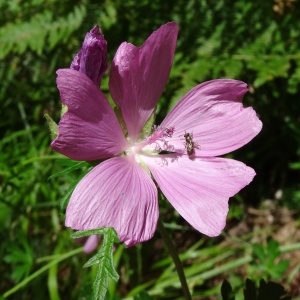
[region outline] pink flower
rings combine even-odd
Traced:
[[[228,199],[250,183],[255,175],[254,170],[235,160],[215,157],[237,149],[249,142],[262,129],[262,124],[251,107],[246,108],[242,107],[242,99],[247,90],[246,84],[237,80],[225,79],[212,80],[196,86],[183,97],[167,116],[160,126],[147,136],[141,132],[146,122],[152,114],[167,82],[173,59],[178,30],[177,23],[171,22],[162,26],[149,37],[140,48],[126,42],[121,44],[114,58],[111,69],[109,87],[112,98],[120,110],[126,129],[122,127],[105,96],[87,76],[74,70],[66,69],[57,70],[57,83],[63,103],[68,106],[68,112],[64,114],[59,124],[59,135],[51,144],[53,149],[75,160],[105,160],[96,166],[79,182],[72,195],[66,211],[66,226],[80,231],[102,227],[114,227],[120,240],[128,246],[150,239],[154,234],[159,214],[157,185],[152,181],[152,176],[162,192],[178,212],[196,229],[209,236],[218,236],[224,227],[228,210]]]

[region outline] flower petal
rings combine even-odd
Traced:
[[[226,154],[241,147],[247,143],[260,132],[262,125],[255,112],[251,107],[245,108],[242,105],[242,99],[247,90],[246,84],[240,81],[228,79],[219,79],[206,82],[197,86],[187,93],[170,112],[160,126],[167,127],[175,126],[175,131],[171,141],[175,148],[184,148],[184,133],[192,133],[194,142],[199,143],[199,150],[195,149],[197,155],[211,157]]]
[[[74,190],[67,208],[65,225],[73,229],[80,230],[85,230],[94,229],[102,227],[113,227],[116,231],[120,240],[129,246],[145,241],[151,238],[155,232],[158,216],[157,190],[149,175],[134,161],[132,157],[116,157],[105,161],[98,165],[83,178]]]
[[[63,115],[59,125],[59,133],[56,139],[52,142],[51,147],[56,151],[65,155],[74,160],[95,160],[110,157],[118,154],[124,150],[127,146],[127,142],[113,110],[106,99],[104,95],[88,77],[82,73],[69,69],[61,69],[57,71],[58,76],[57,83],[62,101],[68,107],[68,111]]]
[[[160,27],[157,31],[153,32],[141,47],[136,47],[129,43],[125,42],[121,44],[114,58],[111,69],[109,86],[112,97],[121,110],[125,122],[130,136],[135,139],[152,113],[164,89],[167,82],[173,60],[175,50],[178,31],[178,24],[171,22]]]
[[[164,158],[146,157],[143,159],[151,171],[162,192],[183,218],[199,231],[209,236],[216,236],[220,234],[225,225],[228,211],[228,199],[245,186],[250,183],[255,175],[254,170],[248,167],[241,162],[229,159],[219,158],[197,158],[193,160],[189,159],[187,155],[178,156],[177,158],[173,155],[159,155]]]

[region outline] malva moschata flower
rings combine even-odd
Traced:
[[[162,26],[151,34],[140,48],[126,42],[122,43],[116,53],[111,66],[109,86],[110,94],[122,116],[121,124],[107,99],[96,83],[83,73],[70,69],[58,69],[57,84],[63,104],[68,107],[59,124],[59,134],[51,144],[52,148],[74,160],[100,161],[78,184],[74,190],[67,207],[65,225],[76,230],[86,230],[112,226],[116,231],[120,240],[129,246],[148,240],[154,235],[159,215],[158,202],[158,187],[181,216],[197,230],[208,236],[218,236],[224,228],[228,211],[228,200],[252,181],[255,171],[241,162],[232,159],[217,157],[235,150],[246,144],[260,132],[262,125],[255,112],[251,107],[243,108],[242,99],[247,90],[247,85],[240,81],[229,79],[212,80],[198,85],[189,91],[174,107],[159,126],[155,126],[153,132],[146,132],[142,129],[151,116],[168,80],[175,50],[178,31],[178,24],[171,22]]]

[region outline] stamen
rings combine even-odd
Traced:
[[[175,128],[173,127],[167,128],[169,127],[164,128],[164,127],[154,125],[153,127],[154,131],[152,135],[147,139],[147,143],[150,144],[154,143],[158,141],[162,141],[162,142],[166,143],[165,138],[171,138],[175,130]]]
[[[164,136],[167,137],[171,138],[173,136],[175,129],[175,127],[171,127],[169,128],[165,128]]]

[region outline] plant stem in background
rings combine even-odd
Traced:
[[[158,230],[174,262],[181,284],[184,295],[185,300],[190,300],[192,299],[187,283],[183,268],[182,263],[177,252],[171,239],[163,224],[159,219],[158,222]]]

